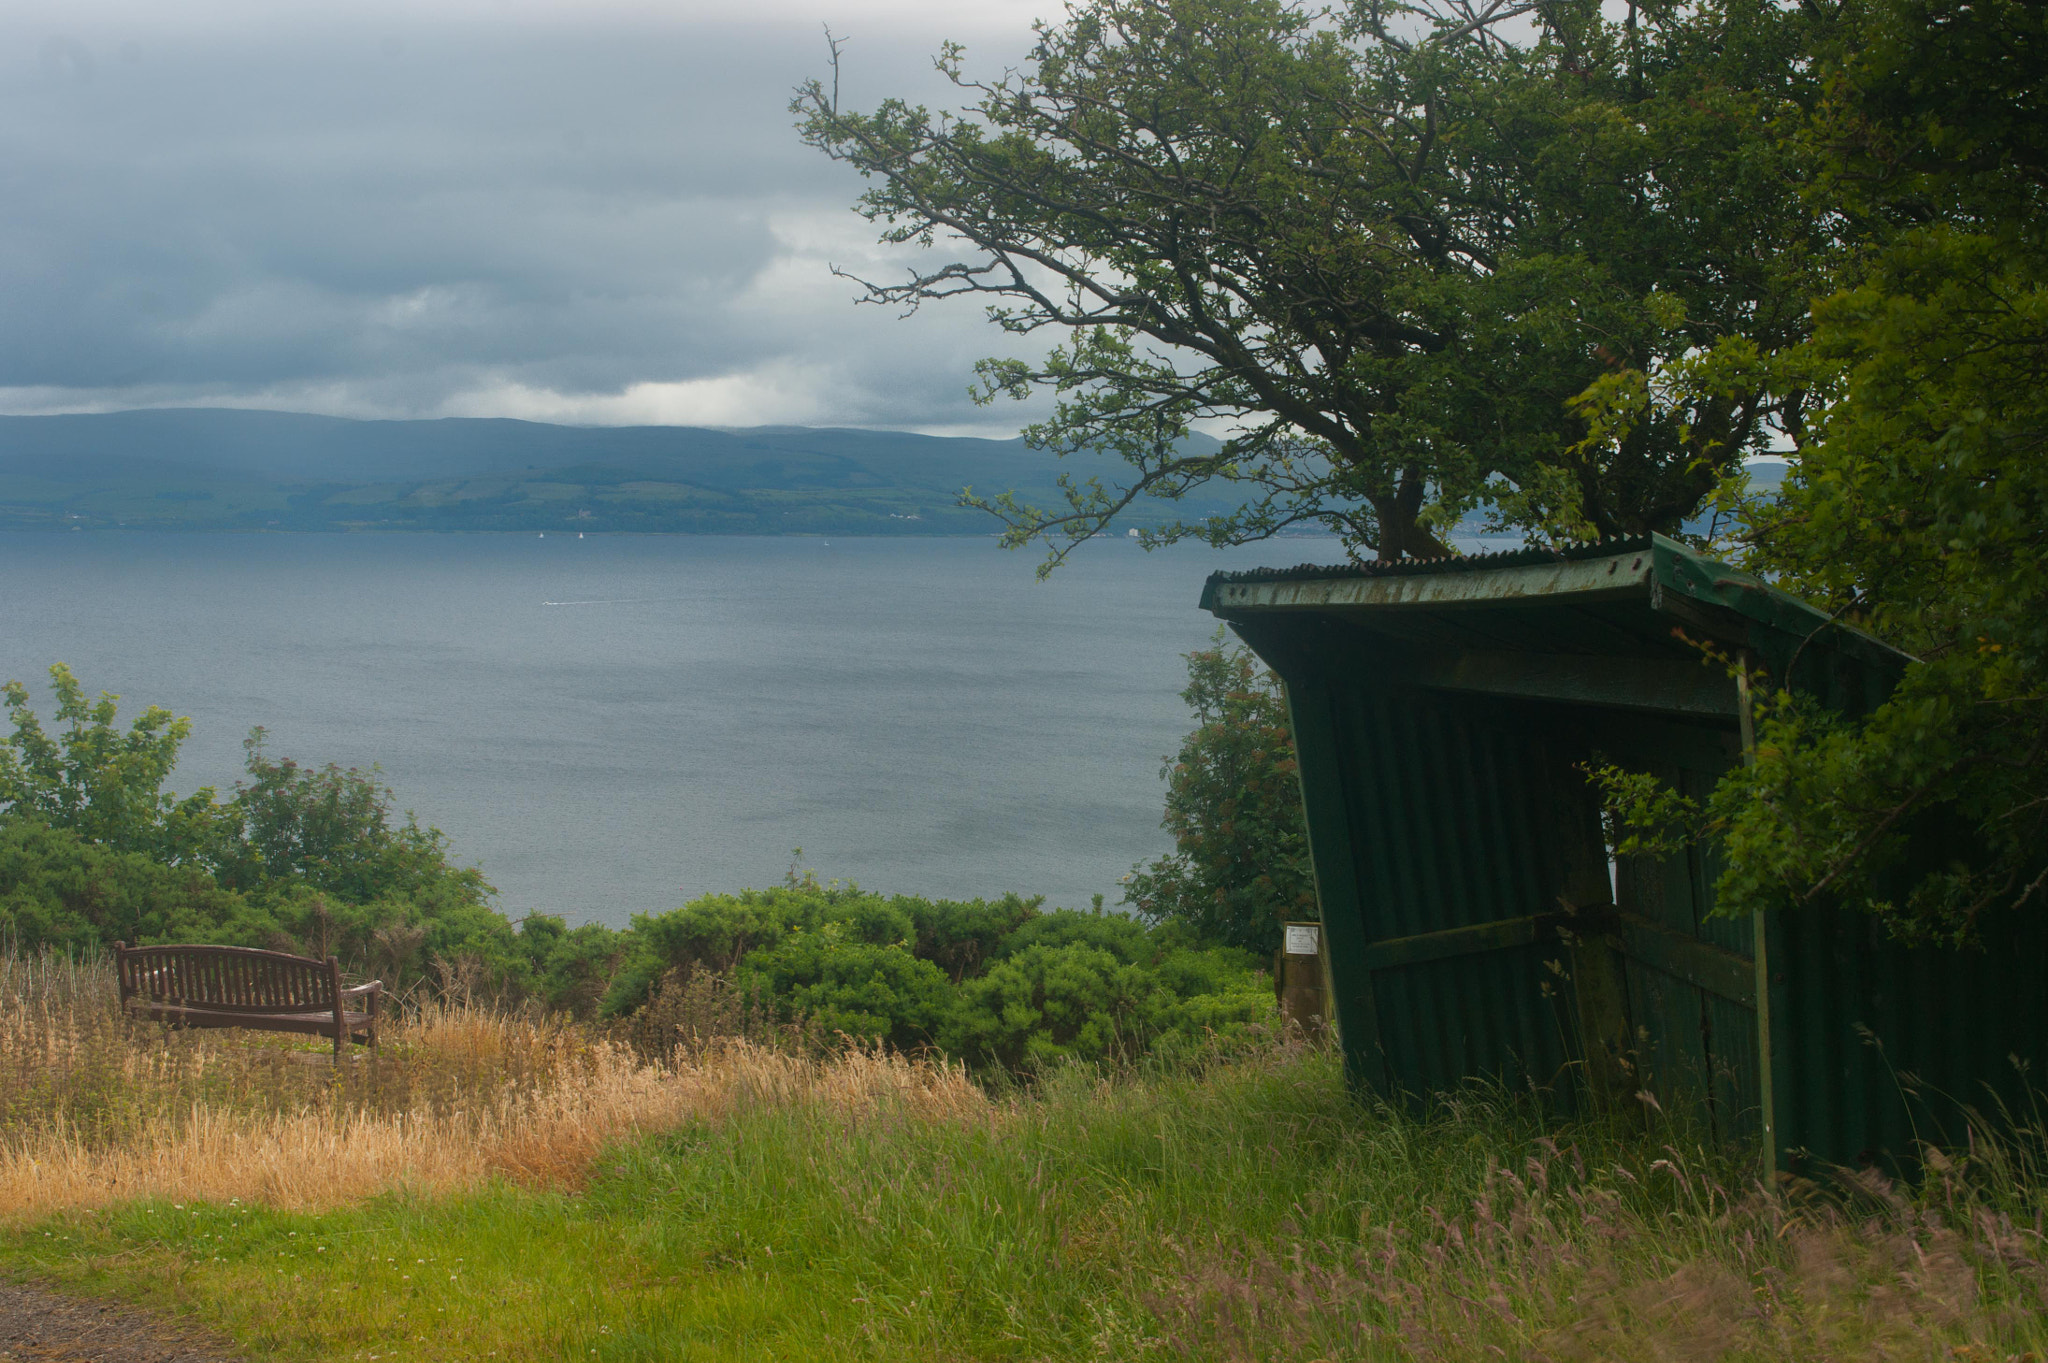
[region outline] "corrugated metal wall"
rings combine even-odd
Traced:
[[[1733,999],[1638,957],[1626,965],[1637,1074],[1643,1089],[1668,1111],[1686,1110],[1722,1140],[1748,1139],[1760,1134],[1762,1091],[1755,1001]],[[1622,910],[1639,914],[1667,930],[1754,960],[1754,934],[1749,921],[1713,917],[1713,887],[1720,873],[1718,849],[1697,846],[1668,859],[1625,858],[1617,869],[1617,903]],[[1680,794],[1702,801],[1723,772],[1739,760],[1739,739],[1733,727],[1632,718],[1599,726],[1595,739],[1606,756],[1633,770],[1652,772]]]
[[[1353,1073],[1379,1091],[1424,1096],[1480,1079],[1544,1090],[1562,1108],[1582,1094],[1571,1073],[1584,1051],[1568,982],[1574,962],[1555,934],[1386,968],[1369,964],[1375,947],[1547,913],[1562,895],[1585,895],[1587,846],[1599,837],[1573,765],[1595,749],[1655,768],[1690,794],[1702,795],[1732,755],[1726,737],[1691,726],[1443,695],[1342,675],[1297,673],[1290,683],[1306,787],[1323,791],[1310,820],[1333,963],[1334,1002]],[[1961,1143],[1966,1107],[2025,1109],[2028,1076],[2048,1075],[2048,922],[2040,916],[1988,925],[1985,949],[1906,948],[1888,940],[1879,921],[1859,912],[1815,910],[1781,916],[1771,924],[1774,1091],[1781,1165],[1909,1162],[1920,1142]],[[1722,1140],[1754,1140],[1761,1127],[1760,1060],[1755,1007],[1631,956],[1624,969],[1636,1079],[1668,1109],[1688,1107]],[[1709,846],[1663,863],[1640,858],[1620,868],[1619,906],[1747,959],[1755,953],[1750,923],[1712,916],[1718,853]]]
[[[1815,909],[1778,915],[1771,924],[1770,957],[1783,979],[1773,984],[1774,1075],[1781,1145],[1838,1164],[1911,1159],[1921,1142],[1960,1146],[1967,1137],[1965,1107],[1996,1117],[2000,1103],[2016,1113],[2030,1110],[2029,1078],[2039,1086],[2048,1076],[2048,921],[2037,911],[1987,922],[1980,948],[1905,947],[1887,939],[1880,921],[1862,911]]]
[[[1766,922],[1762,979],[1752,924],[1712,916],[1716,850],[1620,867],[1611,928],[1620,979],[1595,987],[1610,948],[1574,952],[1557,930],[1559,905],[1596,906],[1609,895],[1595,802],[1575,764],[1602,755],[1701,797],[1740,754],[1734,714],[1661,709],[1609,684],[1621,663],[1668,649],[1672,618],[1753,656],[1839,711],[1861,714],[1884,697],[1901,660],[1860,636],[1821,637],[1828,622],[1766,588],[1655,539],[1658,578],[1640,599],[1566,583],[1589,607],[1513,599],[1530,584],[1509,574],[1497,604],[1471,610],[1490,588],[1482,577],[1459,578],[1455,615],[1417,608],[1424,568],[1403,569],[1384,606],[1336,598],[1374,574],[1364,566],[1323,592],[1307,569],[1281,575],[1270,607],[1246,598],[1218,610],[1288,683],[1331,972],[1331,996],[1353,1077],[1384,1092],[1422,1096],[1479,1079],[1549,1088],[1559,1100],[1602,1087],[1599,1037],[1619,1037],[1630,1080],[1666,1106],[1692,1106],[1723,1139],[1753,1139],[1770,1117],[1778,1165],[1910,1161],[1918,1143],[1963,1141],[1966,1110],[2027,1109],[2029,1083],[2048,1077],[2048,914],[1985,924],[1982,949],[1905,948],[1886,938],[1882,923],[1859,911],[1802,910]],[[1485,696],[1411,648],[1489,649]],[[1614,997],[1619,1029],[1586,1000],[1602,988]],[[1607,572],[1639,568],[1647,551],[1626,546]],[[1517,692],[1514,652],[1543,660]],[[1759,1003],[1768,1004],[1769,1037],[1758,1042]],[[1431,675],[1463,682],[1463,690],[1422,684]],[[1694,579],[1683,602],[1662,590]]]
[[[1552,1088],[1568,1099],[1567,1069],[1577,1049],[1562,970],[1568,954],[1555,934],[1376,969],[1368,961],[1373,946],[1549,913],[1599,837],[1589,806],[1562,804],[1554,787],[1565,749],[1531,732],[1526,718],[1496,703],[1307,679],[1290,685],[1306,781],[1333,788],[1338,813],[1311,824],[1335,974],[1360,983],[1336,1003],[1354,1069],[1381,1089],[1420,1095],[1453,1088],[1472,1078]]]

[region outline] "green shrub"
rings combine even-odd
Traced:
[[[744,993],[758,995],[779,1005],[791,1017],[800,1015],[826,1033],[883,1041],[907,1051],[932,1044],[955,1010],[955,986],[937,966],[912,954],[903,942],[884,944],[861,940],[836,920],[811,931],[795,930],[778,943],[751,953],[738,968],[736,982]]]
[[[270,927],[269,915],[236,893],[221,888],[202,869],[165,864],[145,854],[92,842],[73,829],[54,827],[27,817],[0,820],[0,928],[19,948],[53,947],[68,951],[100,949],[119,939],[134,942],[169,939],[181,933],[201,933],[204,939],[259,946]]]
[[[629,1014],[647,1002],[658,982],[673,970],[687,975],[700,969],[719,974],[733,972],[750,951],[780,942],[791,930],[820,927],[826,920],[844,918],[847,904],[864,897],[854,886],[819,885],[813,877],[792,877],[789,885],[704,896],[680,908],[659,914],[635,914],[629,932],[632,942],[599,1008],[606,1018]],[[885,933],[897,929],[909,932],[907,915],[900,920],[879,915],[874,926]]]
[[[629,936],[595,922],[570,928],[559,915],[531,914],[518,924],[517,945],[525,960],[531,991],[549,1008],[586,1018],[595,1015],[628,948]]]
[[[89,701],[79,680],[61,664],[50,669],[62,730],[46,733],[22,685],[9,681],[3,691],[12,732],[0,741],[0,926],[20,948],[99,949],[112,942],[204,941],[340,957],[351,971],[380,975],[395,989],[432,974],[499,997],[522,997],[548,969],[565,977],[558,991],[573,997],[570,966],[539,968],[509,921],[489,904],[494,892],[477,869],[452,864],[441,832],[395,816],[395,797],[374,769],[313,768],[268,756],[259,728],[246,743],[248,777],[225,802],[205,788],[184,799],[162,789],[190,724],[152,706],[121,730],[112,694]],[[589,939],[574,950],[604,955]]]
[[[910,914],[915,927],[914,954],[936,965],[955,983],[982,970],[1012,934],[1039,916],[1044,896],[1025,898],[1012,893],[995,900],[949,901],[900,898],[894,902]]]
[[[1037,947],[1087,946],[1107,953],[1123,964],[1134,964],[1155,956],[1157,944],[1146,924],[1129,915],[1098,911],[1088,912],[1060,909],[1037,915],[1023,923],[1002,940],[995,955],[1007,958]]]
[[[603,1001],[602,1012],[617,1017],[643,1007],[658,982],[673,972],[726,974],[784,1024],[801,1019],[821,1031],[878,1040],[907,1050],[934,1044],[980,1070],[1027,1071],[1070,1060],[1089,1062],[1199,1045],[1270,1017],[1274,1006],[1269,980],[1251,953],[1198,944],[1183,924],[1152,925],[1112,911],[1043,910],[1040,899],[945,901],[872,895],[855,886],[794,876],[775,889],[706,896],[668,913],[635,917],[627,955]]]
[[[1189,684],[1182,694],[1197,722],[1163,772],[1168,788],[1162,827],[1175,837],[1174,853],[1135,868],[1126,881],[1125,901],[1148,920],[1181,922],[1206,939],[1267,953],[1278,949],[1283,921],[1318,917],[1291,724],[1279,679],[1262,667],[1250,649],[1227,646],[1219,628],[1216,648],[1187,653]]]
[[[984,976],[962,985],[960,1006],[945,1036],[946,1049],[971,1063],[1020,1070],[1068,1059],[1096,1060],[1129,1048],[1139,1000],[1148,982],[1141,970],[1099,947],[1072,942],[1056,946],[1033,945],[997,961]]]

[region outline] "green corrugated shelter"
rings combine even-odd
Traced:
[[[1749,719],[1739,683],[1698,645],[1751,662],[1850,715],[1881,701],[1909,659],[1756,579],[1653,535],[1577,548],[1428,561],[1215,574],[1202,598],[1285,682],[1295,730],[1337,1018],[1352,1079],[1392,1095],[1428,1095],[1480,1077],[1541,1088],[1569,1103],[1591,1092],[1690,1107],[1724,1140],[1761,1140],[1774,1166],[1910,1162],[1919,1141],[1962,1141],[1966,1107],[1986,1114],[2027,1100],[2026,1062],[2048,1067],[2048,942],[2039,913],[1988,924],[1977,949],[1904,948],[1864,912],[1816,908],[1740,921],[1711,916],[1715,852],[1610,864],[1583,764],[1598,757],[1658,773],[1689,794],[1703,794],[1742,754]]]

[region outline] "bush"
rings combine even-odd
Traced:
[[[961,1005],[948,1029],[946,1049],[974,1064],[1021,1071],[1068,1059],[1094,1060],[1132,1049],[1137,1039],[1133,1027],[1141,998],[1151,983],[1143,971],[1101,948],[1076,942],[1056,946],[1034,945],[1004,959],[962,989]]]
[[[46,733],[19,682],[3,688],[12,731],[0,745],[0,926],[19,947],[90,951],[114,942],[203,941],[340,957],[351,971],[380,975],[396,990],[435,973],[498,997],[520,998],[544,976],[566,997],[575,996],[573,963],[546,964],[489,902],[493,892],[477,869],[454,865],[440,831],[394,817],[395,798],[373,769],[312,768],[268,755],[260,728],[246,743],[248,777],[226,801],[207,788],[182,798],[162,789],[190,724],[152,706],[121,730],[111,693],[88,702],[82,683],[61,663],[50,670],[61,731]],[[572,955],[604,956],[611,933],[560,948]]]
[[[1001,941],[995,954],[999,957],[1013,956],[1038,947],[1054,948],[1084,946],[1105,952],[1122,964],[1134,964],[1154,956],[1160,940],[1146,924],[1126,914],[1056,910],[1027,919]]]
[[[750,953],[735,976],[739,988],[780,1005],[786,1015],[799,1016],[829,1034],[884,1041],[902,1050],[931,1046],[955,1009],[955,986],[937,966],[910,953],[902,942],[883,945],[861,940],[835,920],[814,931],[795,931],[778,944]]]
[[[659,980],[707,972],[728,974],[743,994],[787,1024],[802,1020],[818,1031],[870,1039],[909,1049],[935,1044],[979,1070],[1029,1071],[1050,1064],[1134,1055],[1159,1046],[1197,1044],[1269,1018],[1274,1006],[1269,980],[1251,953],[1198,944],[1181,924],[1153,924],[1105,911],[1043,910],[1038,899],[934,901],[904,896],[888,898],[793,873],[783,887],[704,897],[670,913],[635,917],[630,955],[604,1000],[604,1012],[624,1016],[646,1004]]]
[[[752,950],[778,943],[789,933],[845,916],[844,906],[863,897],[855,887],[818,884],[813,876],[797,877],[792,873],[788,884],[764,890],[745,889],[735,894],[709,894],[683,907],[660,914],[635,914],[629,932],[633,942],[600,1007],[604,1017],[624,1016],[645,1004],[660,980],[673,970],[687,975],[703,969],[715,974],[731,973]],[[910,933],[909,920],[870,915],[875,931]]]
[[[979,973],[1015,931],[1037,918],[1044,896],[1025,898],[1009,893],[995,901],[933,901],[906,898],[895,901],[909,913],[915,926],[914,953],[942,969],[955,984],[970,975]]]
[[[517,945],[525,960],[529,992],[548,1008],[586,1018],[596,1014],[627,949],[626,935],[594,922],[570,928],[559,915],[532,914],[518,924]]]
[[[1279,681],[1245,648],[1224,646],[1220,630],[1217,648],[1187,653],[1189,684],[1182,694],[1198,724],[1162,772],[1169,786],[1162,826],[1175,837],[1174,854],[1133,869],[1124,899],[1150,921],[1182,923],[1205,939],[1268,953],[1278,949],[1283,921],[1318,917],[1291,726]]]
[[[0,931],[22,950],[51,946],[67,951],[99,950],[118,940],[137,942],[185,938],[261,946],[271,926],[269,915],[236,893],[224,889],[197,867],[167,865],[144,854],[92,842],[73,829],[53,827],[30,818],[0,819]]]
[[[396,798],[374,767],[367,772],[330,763],[317,769],[267,755],[264,730],[258,726],[244,743],[249,781],[238,783],[234,798],[221,807],[226,831],[210,854],[216,877],[232,888],[254,889],[274,880],[306,886],[352,903],[429,899],[452,903],[483,903],[492,892],[477,869],[450,865],[446,837],[437,829],[421,827],[409,811],[401,824],[394,821]]]

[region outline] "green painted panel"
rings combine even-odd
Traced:
[[[1559,896],[1576,870],[1570,850],[1575,841],[1597,874],[1597,821],[1570,769],[1579,752],[1567,732],[1533,746],[1528,712],[1490,699],[1446,696],[1378,684],[1371,670],[1348,665],[1335,672],[1299,668],[1287,681],[1298,723],[1306,720],[1303,783],[1311,808],[1311,841],[1331,937],[1341,1027],[1351,1054],[1354,1037],[1372,1036],[1378,1055],[1352,1054],[1353,1069],[1384,1089],[1421,1095],[1483,1077],[1516,1086],[1552,1086],[1567,1076],[1574,1050],[1562,964],[1569,955],[1556,930]],[[1314,805],[1320,799],[1342,805],[1342,829]],[[1576,803],[1558,800],[1559,783],[1572,787]]]
[[[1720,866],[1713,849],[1694,847],[1667,859],[1631,858],[1619,869],[1618,890],[1621,907],[1657,925],[1670,937],[1633,933],[1626,949],[1633,1023],[1643,1057],[1646,1087],[1667,1110],[1686,1113],[1722,1140],[1752,1140],[1758,1132],[1761,1079],[1756,1030],[1753,948],[1749,924],[1713,916],[1713,888]],[[1604,732],[1608,753],[1626,766],[1652,772],[1687,796],[1703,798],[1739,754],[1730,724],[1710,736],[1700,726],[1639,717]]]
[[[1699,935],[1671,929],[1632,914],[1620,914],[1614,937],[1629,960],[1649,965],[1680,982],[1738,1006],[1755,1011],[1754,961],[1703,940]]]
[[[1705,996],[1705,1049],[1707,1054],[1709,1115],[1713,1132],[1723,1140],[1753,1142],[1761,1132],[1761,1089],[1757,1055],[1757,1012],[1753,1005],[1745,1005],[1710,993]]]
[[[1542,914],[1446,929],[1441,931],[1373,942],[1366,949],[1367,967],[1374,971],[1400,968],[1438,960],[1558,941],[1557,929],[1568,921],[1563,914]]]
[[[1710,1066],[1703,1026],[1701,991],[1694,985],[1632,958],[1626,968],[1629,1004],[1635,1029],[1637,1080],[1641,1090],[1651,1095],[1662,1110],[1675,1113],[1691,1110],[1702,1119],[1708,1115],[1704,1103]]]
[[[1598,755],[1656,772],[1698,797],[1740,756],[1736,722],[1719,679],[1688,670],[1699,658],[1673,629],[1750,653],[1775,675],[1848,715],[1879,702],[1909,659],[1757,581],[1657,536],[1554,553],[1537,551],[1453,561],[1215,576],[1203,595],[1288,682],[1339,1025],[1353,1076],[1380,1089],[1423,1095],[1477,1078],[1570,1091],[1573,1071],[1597,1076],[1602,1049],[1585,1058],[1587,1037],[1620,1037],[1658,1102],[1692,1109],[1725,1139],[1765,1135],[1778,1164],[1909,1160],[1917,1140],[1960,1141],[1971,1112],[2025,1104],[2027,1075],[2048,1071],[2048,914],[1984,924],[1982,951],[1904,948],[1867,917],[1819,908],[1753,924],[1712,915],[1717,849],[1617,867],[1609,940],[1619,945],[1619,982],[1573,995],[1573,971],[1607,980],[1605,948],[1570,949],[1558,932],[1609,897],[1593,802],[1575,766]]]
[[[1561,947],[1537,944],[1472,957],[1438,960],[1378,974],[1374,983],[1393,1085],[1398,1092],[1416,1096],[1457,1089],[1474,1079],[1498,1083],[1510,1091],[1547,1090],[1561,1107],[1575,1101],[1568,1065],[1577,1051],[1551,964],[1562,960]]]
[[[1384,1048],[1378,1030],[1372,973],[1364,959],[1368,941],[1358,903],[1358,871],[1346,815],[1351,802],[1346,777],[1356,775],[1337,739],[1332,695],[1319,677],[1298,672],[1286,689],[1296,745],[1313,869],[1315,874],[1325,948],[1330,964],[1330,1003],[1351,1081],[1386,1093],[1393,1088]]]
[[[1912,1160],[1919,1143],[1963,1144],[1971,1111],[1995,1118],[2002,1106],[2017,1114],[2032,1110],[2027,1077],[2048,1074],[2048,918],[2039,913],[2003,916],[1983,925],[1981,948],[1906,947],[1885,938],[1881,925],[1865,913],[1836,909],[1816,909],[1786,916],[1776,925],[1785,980],[1777,1025],[1781,1040],[1776,1081],[1781,1143],[1800,1162],[1893,1164]]]

